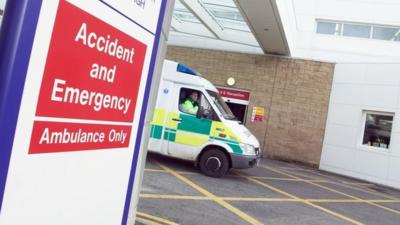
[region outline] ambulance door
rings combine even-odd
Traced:
[[[212,119],[216,116],[214,111],[200,88],[197,88],[176,84],[176,88],[179,92],[174,104],[172,104],[170,110],[173,113],[168,122],[172,125],[168,131],[170,134],[168,140],[169,140],[168,147],[168,153],[173,156],[181,158],[193,160],[201,152],[201,147],[209,141],[209,135],[212,123]],[[207,112],[205,116],[199,116],[192,112],[187,112],[182,105],[194,91],[198,93],[197,108],[203,112]]]
[[[149,150],[157,152],[166,155],[168,154],[168,141],[170,132],[169,131],[174,125],[170,123],[170,119],[169,119],[172,115],[170,111],[171,105],[173,105],[177,95],[178,95],[178,91],[174,89],[174,83],[168,81],[162,80],[157,98],[157,101],[152,121],[151,122],[151,127],[149,145]]]

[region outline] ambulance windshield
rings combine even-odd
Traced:
[[[233,114],[229,107],[220,96],[219,94],[213,91],[207,90],[208,93],[211,97],[213,101],[216,105],[218,109],[222,114],[225,119],[232,120],[236,120],[236,118]]]

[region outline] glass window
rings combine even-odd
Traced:
[[[219,119],[206,97],[200,91],[192,89],[184,88],[182,88],[180,92],[179,101],[179,110],[182,112],[200,117],[206,118],[212,120],[218,121]]]
[[[225,102],[220,96],[217,92],[215,92],[207,90],[208,93],[211,97],[218,109],[222,114],[225,119],[232,120],[236,120],[236,118],[232,112],[229,107]]]
[[[331,22],[324,22],[318,21],[317,24],[317,33],[324,34],[330,34],[332,35],[339,34],[340,30],[340,24],[335,23]]]
[[[343,36],[359,37],[366,38],[370,38],[371,30],[371,26],[363,25],[348,24],[344,24],[343,27]]]
[[[374,26],[373,29],[373,38],[376,39],[385,40],[389,40],[400,41],[400,37],[399,39],[400,34],[400,30],[399,28],[395,28],[385,27]]]
[[[383,113],[369,112],[365,112],[365,126],[363,136],[363,140],[362,144],[368,146],[376,147],[378,148],[389,149],[390,145],[390,140],[394,115],[394,114]]]

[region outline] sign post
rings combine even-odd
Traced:
[[[15,0],[7,5],[1,33],[1,51],[0,116],[0,147],[0,225],[27,224],[85,224],[126,224],[136,169],[149,90],[156,57],[162,21],[167,0],[142,0],[138,1],[104,0],[83,1],[75,0],[41,1]],[[7,18],[8,8],[11,15]]]

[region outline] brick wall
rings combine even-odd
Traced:
[[[234,88],[243,89],[250,91],[250,103],[247,114],[246,125],[259,140],[262,148],[264,157],[300,162],[315,166],[319,164],[326,120],[334,66],[334,64],[311,61],[278,57],[237,53],[199,49],[168,46],[167,59],[181,62],[198,70],[207,79],[217,86],[226,86],[226,78],[233,77],[237,80]],[[266,111],[266,119],[262,122],[251,122],[251,114],[253,106],[264,107]]]

